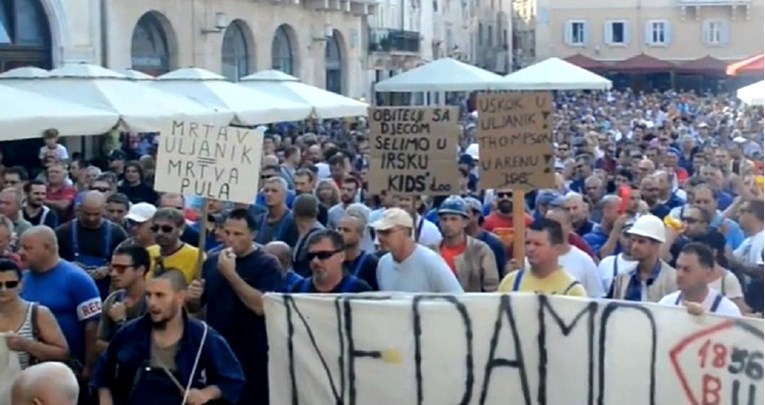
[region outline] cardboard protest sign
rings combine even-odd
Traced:
[[[154,187],[157,191],[179,193],[183,195],[249,204],[255,201],[258,190],[258,181],[262,155],[263,133],[260,131],[234,127],[218,127],[187,122],[175,121],[170,132],[161,134],[160,138]]]
[[[479,94],[477,98],[478,122],[477,137],[480,148],[480,184],[483,189],[511,189],[528,190],[554,187],[554,166],[552,120],[553,105],[552,94],[548,92],[516,93],[489,93]]]
[[[386,107],[369,109],[369,124],[371,135],[369,166],[369,191],[376,194],[385,191],[398,196],[423,196],[448,195],[459,193],[459,180],[457,160],[459,129],[459,111],[453,107]]]
[[[268,294],[264,300],[269,344],[271,403],[298,405],[331,404],[362,405],[414,404],[419,405],[468,404],[504,405],[508,404],[539,405],[577,404],[596,405],[631,405],[696,404],[763,405],[763,320],[746,318],[733,319],[714,315],[692,316],[683,308],[631,302],[576,299],[567,297],[526,294],[468,294],[457,296],[413,295],[352,295],[336,296]]]

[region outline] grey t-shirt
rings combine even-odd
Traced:
[[[423,293],[462,293],[463,289],[456,277],[442,257],[432,250],[418,244],[412,254],[402,262],[396,262],[390,253],[386,253],[378,262],[377,279],[380,291],[389,291]]]

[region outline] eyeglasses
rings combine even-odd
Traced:
[[[510,192],[498,192],[497,194],[497,198],[510,198],[512,197],[512,193]]]
[[[687,223],[690,224],[694,224],[699,223],[702,221],[700,220],[695,218],[689,217],[684,217],[683,216],[682,221]]]
[[[20,283],[20,281],[18,280],[12,280],[14,281],[10,281],[0,282],[0,287],[3,287],[8,290],[16,288]]]
[[[109,266],[110,270],[120,274],[124,273],[127,270],[134,267],[133,265],[132,265],[111,264]]]
[[[103,193],[106,192],[110,191],[110,188],[106,187],[90,187],[90,191],[98,191]]]
[[[327,260],[336,254],[342,251],[343,250],[335,250],[333,251],[327,251],[309,252],[306,254],[306,258],[309,263],[315,259],[319,259],[321,261]]]
[[[174,231],[176,229],[172,226],[168,225],[158,226],[160,225],[155,225],[151,227],[152,232],[157,233],[161,232],[164,233],[170,233]]]

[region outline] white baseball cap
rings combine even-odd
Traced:
[[[158,209],[154,205],[147,203],[138,203],[132,205],[129,210],[126,216],[127,219],[138,223],[143,223],[151,219]]]
[[[384,211],[382,217],[377,221],[371,224],[371,227],[377,231],[383,231],[391,229],[397,226],[413,229],[413,220],[411,215],[403,209],[393,207],[395,208],[389,208]]]

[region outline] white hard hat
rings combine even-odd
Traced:
[[[471,156],[473,160],[479,160],[479,145],[476,143],[474,143],[469,145],[465,152],[467,155]]]
[[[663,221],[654,215],[642,215],[634,223],[634,225],[626,232],[629,234],[644,237],[662,243],[664,243],[666,239],[666,230]]]

